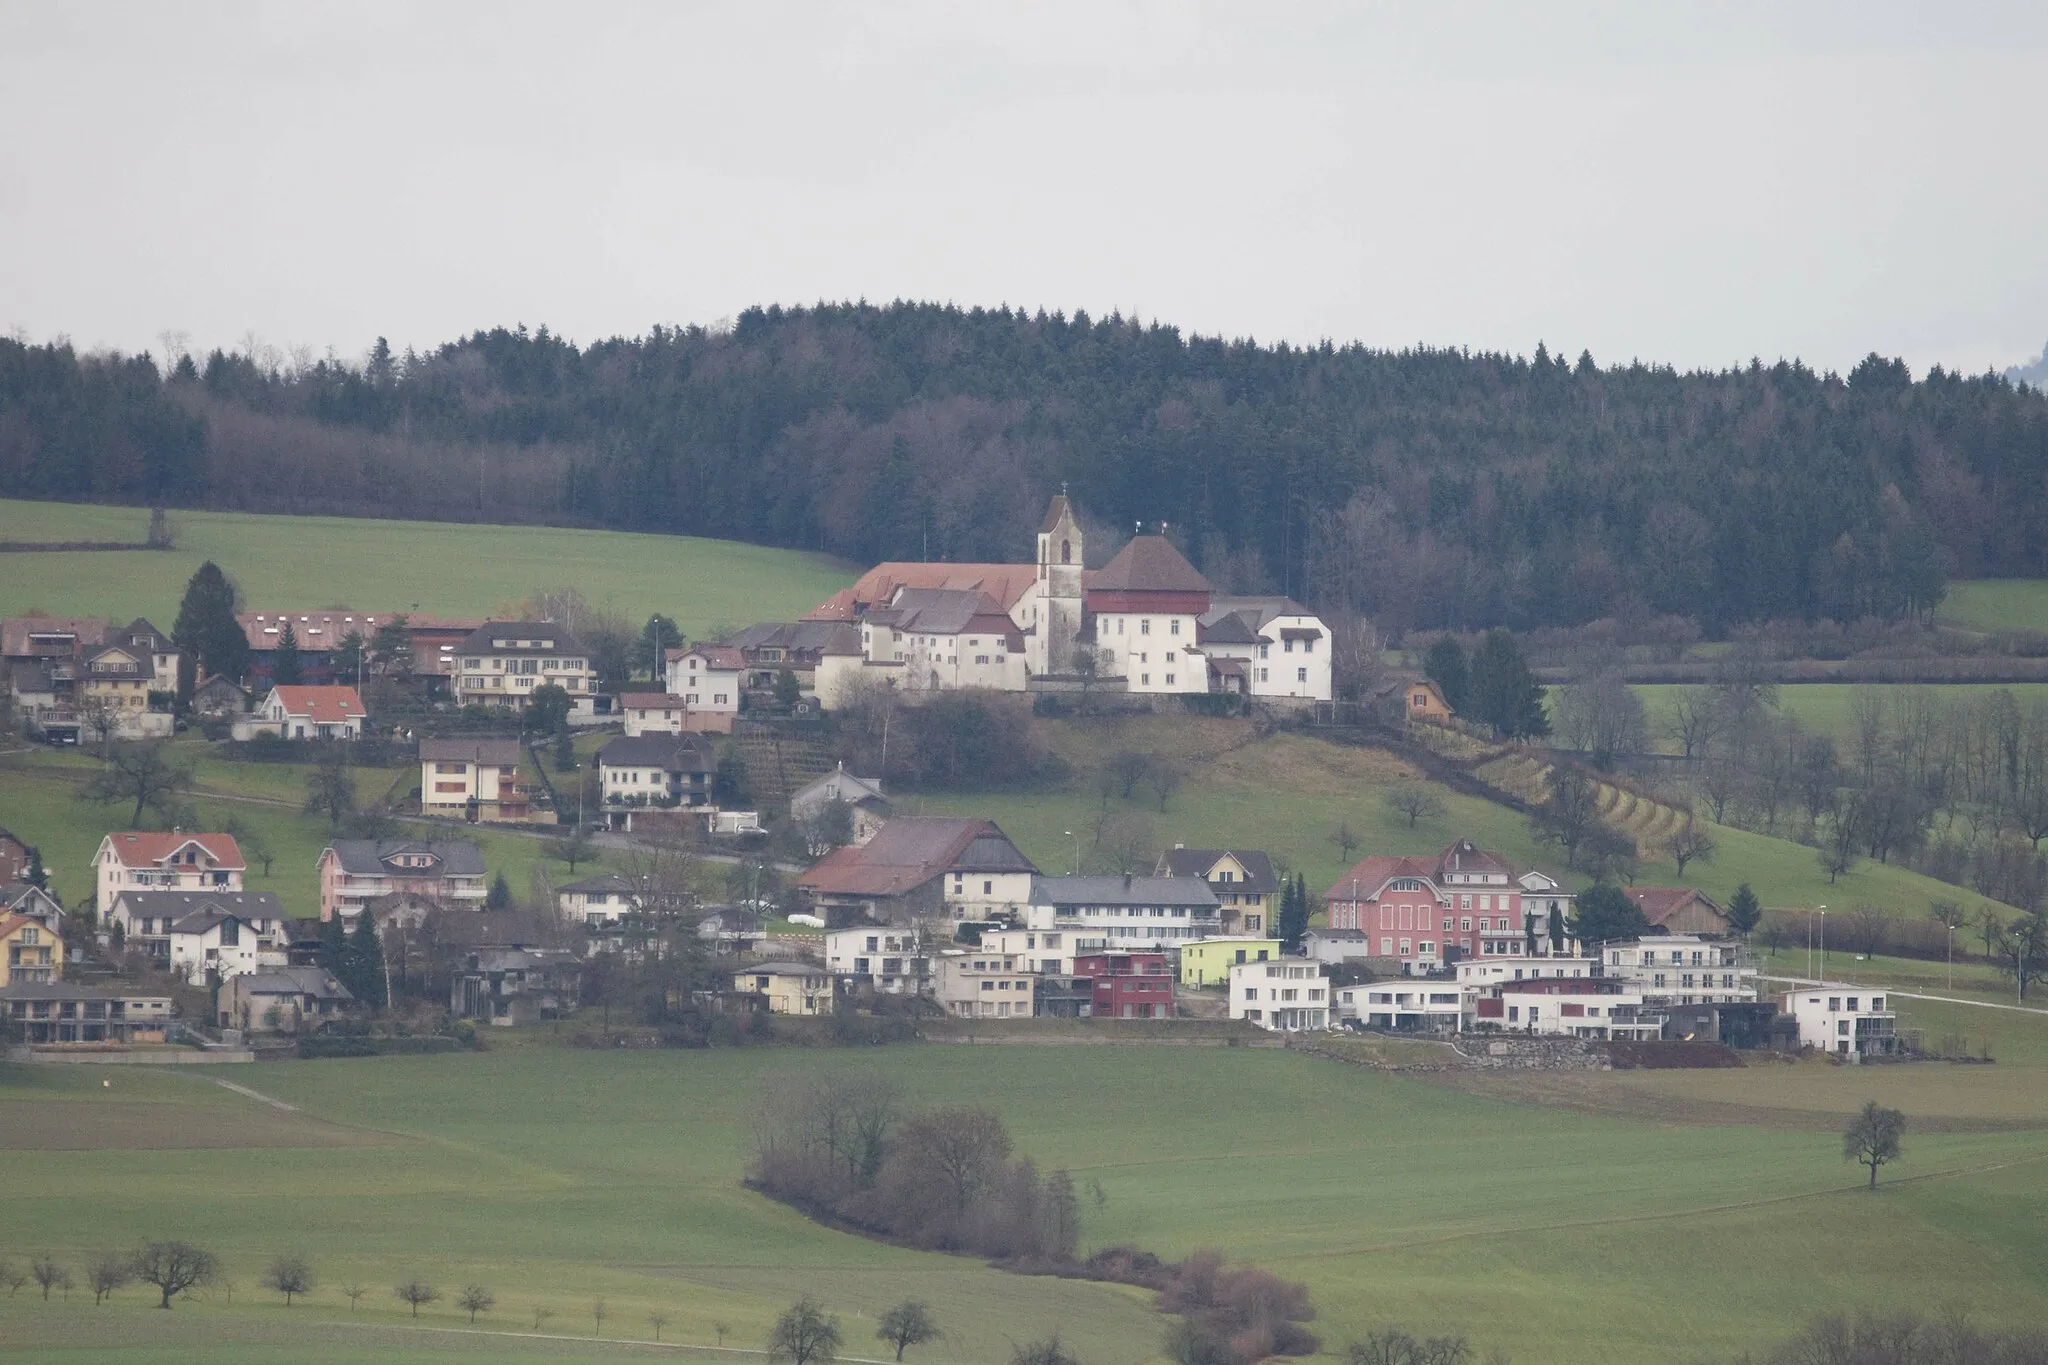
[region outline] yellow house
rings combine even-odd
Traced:
[[[733,973],[734,992],[765,998],[770,1013],[799,1016],[823,1016],[835,1013],[833,979],[822,967],[802,962],[769,962]]]
[[[21,914],[0,915],[0,988],[25,984],[48,984],[62,980],[64,945],[61,938],[36,920]]]
[[[1227,985],[1231,967],[1241,963],[1274,960],[1281,956],[1279,939],[1251,936],[1224,936],[1187,941],[1180,946],[1179,982],[1185,986]]]
[[[1445,725],[1453,719],[1454,713],[1435,682],[1424,679],[1406,685],[1404,711],[1408,721]]]

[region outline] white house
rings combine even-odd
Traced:
[[[594,687],[594,674],[581,642],[572,633],[555,624],[542,622],[487,622],[460,643],[454,654],[459,666],[454,678],[455,699],[463,705],[478,704],[524,710],[535,687],[552,684],[562,687],[574,703],[588,698]]]
[[[835,976],[857,978],[883,994],[927,994],[932,990],[932,955],[919,929],[884,926],[858,926],[826,934],[826,967]]]
[[[1476,993],[1507,982],[1541,979],[1573,979],[1597,977],[1603,974],[1601,959],[1589,957],[1555,957],[1531,959],[1469,959],[1459,962],[1455,968],[1460,989]]]
[[[523,822],[531,815],[531,785],[519,775],[524,753],[517,739],[423,739],[419,741],[422,814],[485,822]]]
[[[1209,610],[1199,618],[1198,639],[1213,671],[1222,679],[1241,679],[1241,687],[1226,681],[1222,690],[1238,690],[1260,699],[1329,700],[1333,694],[1331,635],[1320,619],[1307,608],[1287,597],[1234,597],[1214,596]]]
[[[618,710],[625,734],[631,738],[651,734],[679,734],[729,730],[730,712],[705,713],[701,715],[688,702],[685,696],[663,692],[624,692],[618,698]],[[720,716],[726,719],[720,724],[706,724],[707,716]]]
[[[947,1015],[982,1019],[1030,1017],[1034,1015],[1034,982],[1018,957],[983,948],[943,951],[936,959],[935,996]]]
[[[1004,691],[1023,691],[1028,677],[1023,634],[995,600],[980,591],[900,587],[887,605],[869,611],[860,624],[864,659],[901,665],[900,686],[913,692],[973,688]]]
[[[682,697],[686,706],[699,713],[732,715],[738,713],[745,665],[741,649],[724,645],[700,645],[692,648],[665,651],[666,692]]]
[[[557,907],[562,917],[570,922],[594,926],[616,923],[635,912],[639,904],[638,890],[632,882],[617,875],[601,875],[564,884],[557,888]]]
[[[887,820],[891,809],[879,779],[864,778],[847,772],[842,762],[833,770],[804,785],[789,797],[791,821],[800,829],[807,829],[822,817],[834,801],[844,803],[848,811],[850,843],[857,846],[867,843]],[[830,847],[814,845],[811,850],[814,856],[822,856]]]
[[[355,997],[330,973],[318,967],[287,967],[279,966],[237,975],[225,982],[218,1001],[218,1021],[222,1028],[238,1028],[246,1031],[297,1034],[318,1032],[333,1020],[348,1014],[356,1005]]]
[[[688,735],[648,734],[637,737],[622,737],[611,740],[598,753],[601,792],[607,824],[629,829],[635,808],[689,809],[709,806],[713,766],[707,744]]]
[[[1407,982],[1393,980],[1335,988],[1337,1018],[1371,1028],[1457,1031],[1465,1009],[1466,993],[1446,982]]]
[[[96,906],[110,906],[123,890],[241,891],[247,866],[235,838],[225,833],[142,832],[132,831],[107,834],[95,854]]]
[[[987,929],[980,934],[980,946],[987,951],[1016,957],[1022,969],[1035,975],[1070,977],[1074,975],[1074,959],[1078,949],[1102,947],[1102,940],[1072,931],[1027,929]]]
[[[342,685],[318,686],[279,685],[272,688],[249,721],[237,722],[238,737],[264,732],[288,739],[353,740],[360,738],[368,711],[354,687]]]
[[[1883,988],[1858,987],[1849,983],[1823,983],[1801,986],[1785,994],[1783,1010],[1798,1022],[1800,1044],[1856,1061],[1867,1055],[1889,1055],[1897,1050],[1896,1014],[1887,1008],[1887,996]]]
[[[1737,1003],[1757,1000],[1757,968],[1751,956],[1739,946],[1685,933],[1601,945],[1602,974],[1624,981],[1650,1005]]]
[[[221,978],[286,964],[290,931],[274,893],[128,890],[118,893],[102,919],[110,931],[117,928],[126,946],[148,953],[160,969],[167,970],[194,984],[204,984],[210,972]]]
[[[1212,938],[1221,934],[1221,906],[1207,882],[1193,877],[1068,876],[1031,878],[1023,927],[1042,931],[1056,929],[1080,932],[1113,948],[1135,948],[1142,939],[1149,946],[1168,946],[1156,941]]]
[[[1264,1028],[1280,1031],[1321,1030],[1333,1025],[1332,990],[1324,965],[1296,957],[1233,964],[1230,969],[1228,991],[1229,1017],[1234,1020],[1247,1020]]]
[[[1666,1016],[1647,1006],[1642,996],[1614,978],[1548,978],[1495,983],[1466,993],[1471,1005],[1467,1023],[1475,1030],[1601,1039],[1654,1040],[1661,1036]]]

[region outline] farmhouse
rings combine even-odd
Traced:
[[[395,659],[364,660],[379,673],[412,672],[435,678],[453,676],[457,648],[484,623],[471,619],[452,619],[391,612],[356,612],[344,608],[318,611],[273,611],[238,613],[237,618],[250,648],[250,679],[257,684],[267,683],[274,675],[277,654],[287,623],[292,630],[299,656],[300,681],[307,683],[358,682],[358,671],[337,670],[337,657],[353,639],[367,650],[381,633],[402,626],[411,658],[409,665]]]
[[[35,919],[22,913],[0,913],[0,987],[18,984],[48,984],[62,979],[64,962],[64,944],[61,936]]]
[[[1665,933],[1694,935],[1725,936],[1730,932],[1730,925],[1724,909],[1704,893],[1693,888],[1629,887],[1625,893],[1637,906],[1651,926]]]
[[[481,910],[486,896],[486,865],[478,846],[464,841],[335,840],[324,849],[317,863],[320,885],[320,917],[323,922],[338,915],[350,924],[368,903],[396,893],[412,893],[450,909]]]
[[[188,834],[177,831],[167,832],[116,832],[105,836],[94,857],[97,905],[110,907],[121,892],[129,890],[172,890],[241,891],[247,866],[233,836],[223,833]]]
[[[1195,849],[1177,845],[1160,857],[1155,875],[1199,877],[1208,883],[1220,906],[1225,934],[1257,936],[1265,931],[1269,915],[1281,888],[1266,852]]]
[[[342,685],[274,686],[256,710],[254,722],[244,728],[250,733],[265,733],[292,740],[359,740],[368,711],[354,687]]]
[[[170,997],[135,992],[111,991],[64,982],[16,984],[0,988],[0,1014],[18,1031],[21,1042],[34,1046],[63,1045],[119,1045],[164,1042],[173,1015]]]
[[[103,730],[107,735],[123,737],[163,736],[171,734],[173,719],[167,710],[153,711],[149,702],[154,680],[148,651],[107,645],[88,653],[78,691],[77,708],[81,719],[96,732]]]
[[[1364,956],[1398,960],[1406,972],[1426,972],[1472,956],[1541,957],[1558,951],[1572,897],[1544,873],[1517,873],[1502,855],[1480,850],[1463,838],[1434,857],[1374,856],[1360,861],[1335,882],[1323,896],[1331,930],[1358,930],[1378,947]]]
[[[968,818],[897,818],[886,821],[866,844],[834,849],[793,883],[835,929],[865,922],[907,926],[931,919],[982,920],[1020,912],[1030,899],[1036,869],[992,821]]]
[[[1263,962],[1251,961],[1230,966],[1228,984],[1229,1018],[1244,1020],[1275,1031],[1321,1030],[1333,1024],[1330,981],[1322,964],[1292,958]]]
[[[472,822],[524,822],[531,816],[531,786],[519,775],[524,752],[516,739],[422,739],[419,744],[422,813],[466,819]]]
[[[331,1022],[355,1012],[356,998],[330,973],[317,967],[275,967],[232,977],[221,988],[217,1010],[219,1027],[295,1035],[323,1032]]]

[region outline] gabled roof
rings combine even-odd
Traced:
[[[1032,905],[1110,906],[1215,907],[1219,902],[1207,883],[1198,877],[1042,876],[1033,879],[1031,894]]]
[[[565,883],[556,888],[557,894],[599,892],[633,894],[639,889],[634,883],[623,877],[612,873]]]
[[[487,621],[459,643],[454,652],[464,654],[557,656],[582,654],[586,652],[583,645],[571,631],[554,623],[518,621]],[[530,642],[522,647],[517,642],[522,640]]]
[[[234,836],[223,833],[203,833],[123,831],[108,834],[102,842],[102,850],[110,847],[121,865],[132,868],[155,868],[191,846],[197,845],[223,870],[246,870],[246,864]]]
[[[738,649],[728,645],[699,645],[694,647],[669,649],[664,652],[667,662],[675,662],[694,654],[705,660],[707,669],[721,671],[736,671],[744,667],[744,659]]]
[[[1514,868],[1497,853],[1478,849],[1469,839],[1460,839],[1445,848],[1438,860],[1439,873],[1491,874],[1512,877]]]
[[[42,915],[63,913],[61,904],[47,891],[26,882],[13,882],[0,887],[0,910],[29,914],[32,918]],[[43,906],[48,908],[32,910],[23,909],[30,906]]]
[[[599,765],[615,767],[659,767],[692,771],[709,771],[712,765],[708,746],[690,735],[649,734],[640,736],[623,736],[610,740],[598,751]]]
[[[905,817],[886,821],[866,845],[837,848],[796,880],[798,886],[828,895],[899,896],[955,868],[983,873],[1015,872],[1036,873],[1036,869],[991,820],[966,818]]]
[[[618,702],[622,708],[641,709],[687,709],[687,702],[683,696],[662,692],[624,692],[619,695]]]
[[[39,920],[24,914],[9,912],[0,914],[0,939],[4,939],[23,927],[43,927]]]
[[[936,589],[980,592],[991,598],[999,611],[1008,612],[1036,581],[1036,566],[1028,564],[887,562],[876,566],[860,577],[851,588],[835,594],[803,618],[812,621],[846,621],[889,602],[900,589]]]
[[[1089,585],[1089,591],[1210,593],[1210,582],[1162,535],[1139,535],[1128,542],[1094,578]]]
[[[722,643],[738,652],[771,648],[798,653],[837,654],[860,654],[859,630],[845,622],[808,619],[792,623],[759,623],[735,632]]]
[[[1361,900],[1371,899],[1390,881],[1398,877],[1408,877],[1433,882],[1438,872],[1437,860],[1417,857],[1380,855],[1365,858],[1341,875],[1324,896],[1326,900],[1347,902],[1354,898]]]
[[[419,758],[422,762],[439,761],[462,761],[486,766],[509,767],[517,766],[522,758],[522,749],[517,739],[420,739],[419,744]]]
[[[1698,903],[1718,918],[1725,920],[1725,912],[1714,900],[1694,888],[1639,887],[1628,888],[1625,894],[1635,903],[1651,926],[1663,927],[1678,912],[1690,904]]]
[[[343,685],[278,685],[271,690],[287,717],[302,717],[317,723],[341,723],[365,718],[368,712],[354,687]]]
[[[111,633],[119,642],[155,652],[168,651],[177,647],[170,639],[145,618],[137,618],[129,624]]]
[[[1213,611],[1198,619],[1197,642],[1203,645],[1221,644],[1252,645],[1260,642],[1256,627],[1244,612],[1218,612]]]
[[[320,999],[353,1002],[355,998],[330,972],[318,967],[262,968],[234,979],[244,994],[307,995]]]
[[[18,617],[0,622],[0,654],[9,657],[42,657],[58,651],[68,653],[105,643],[111,623],[99,618]],[[37,637],[70,637],[68,642],[45,644],[31,639]]]
[[[483,856],[475,844],[460,840],[430,841],[345,839],[332,841],[326,848],[334,853],[343,871],[352,875],[383,875],[389,870],[407,878],[436,875],[431,868],[387,868],[386,860],[407,854],[423,854],[439,859],[439,876],[483,876],[487,870]]]
[[[154,890],[124,890],[116,895],[108,912],[125,905],[130,913],[149,918],[179,919],[179,932],[194,932],[183,927],[183,918],[211,915],[217,919],[232,916],[246,920],[284,918],[278,895],[270,892],[225,892]]]
[[[801,786],[791,795],[789,803],[793,808],[803,805],[812,794],[828,789],[834,790],[838,798],[857,804],[862,801],[873,799],[887,801],[880,779],[864,778],[847,771],[842,764],[833,771],[826,773]]]
[[[1245,871],[1245,881],[1232,884],[1232,888],[1257,893],[1273,893],[1279,891],[1279,882],[1266,852],[1253,850],[1218,850],[1177,847],[1163,854],[1158,865],[1158,874],[1168,876],[1207,877],[1216,864],[1226,857],[1235,859]]]
[[[1212,617],[1234,615],[1245,621],[1254,632],[1261,630],[1275,618],[1285,616],[1314,617],[1315,613],[1289,597],[1273,595],[1220,596],[1213,598],[1209,615],[1202,618],[1204,624]]]

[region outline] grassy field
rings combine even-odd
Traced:
[[[537,590],[575,586],[593,605],[618,611],[637,624],[656,611],[668,614],[691,636],[765,620],[792,619],[853,579],[852,570],[823,556],[708,539],[569,529],[197,512],[173,513],[178,548],[170,552],[70,552],[7,554],[0,563],[0,617],[36,610],[54,614],[149,619],[169,631],[186,581],[201,562],[212,559],[240,584],[248,610],[335,607],[473,617],[507,613]],[[134,542],[145,538],[148,513],[143,509],[0,500],[0,540]]]
[[[1948,700],[1982,700],[2002,691],[2011,692],[2023,709],[2048,700],[2048,683],[1996,684],[1862,684],[1806,683],[1782,685],[1778,690],[1778,715],[1795,717],[1809,730],[1829,734],[1846,754],[1855,734],[1851,701],[1854,694],[1867,688],[1899,690],[1911,687]],[[1655,753],[1681,754],[1682,748],[1670,732],[1678,699],[1689,689],[1680,685],[1648,684],[1635,687],[1644,704]]]
[[[1987,1321],[2037,1320],[2048,1311],[2048,1287],[2035,1272],[2048,1238],[2033,1210],[2048,1189],[2048,1133],[2038,1105],[1997,1108],[1971,1087],[1994,1072],[2039,1094],[2043,1073],[1992,1068],[1791,1066],[1703,1076],[1590,1076],[1578,1103],[1538,1105],[1292,1054],[1220,1049],[914,1046],[860,1054],[776,1051],[600,1055],[526,1048],[476,1055],[223,1068],[235,1080],[301,1107],[287,1114],[210,1087],[204,1078],[79,1070],[0,1068],[0,1106],[59,1112],[71,1132],[106,1135],[99,1149],[10,1152],[8,1252],[51,1250],[71,1260],[151,1235],[184,1235],[219,1251],[238,1287],[161,1315],[133,1288],[100,1310],[85,1296],[0,1298],[0,1351],[11,1360],[371,1360],[397,1350],[430,1358],[618,1359],[593,1343],[411,1334],[388,1286],[417,1273],[444,1289],[487,1283],[499,1304],[480,1326],[518,1332],[549,1307],[548,1333],[588,1336],[593,1299],[608,1301],[607,1336],[648,1336],[650,1311],[668,1315],[671,1340],[756,1346],[775,1311],[809,1292],[845,1320],[850,1354],[874,1356],[873,1314],[911,1294],[932,1302],[950,1337],[916,1359],[1000,1363],[1014,1343],[1058,1328],[1089,1365],[1155,1360],[1161,1324],[1140,1295],[1119,1288],[1003,1275],[971,1261],[902,1251],[822,1229],[739,1188],[750,1109],[767,1076],[817,1068],[886,1071],[918,1100],[995,1106],[1032,1157],[1102,1185],[1104,1203],[1088,1200],[1086,1243],[1135,1241],[1172,1256],[1209,1244],[1310,1283],[1329,1352],[1380,1323],[1462,1332],[1524,1364],[1725,1360],[1826,1307],[1962,1304]],[[1861,1193],[1831,1130],[1870,1092],[1928,1118],[1945,1105],[1963,1116],[1949,1131],[1916,1132],[1879,1194]],[[289,1313],[257,1284],[268,1257],[295,1247],[313,1253],[323,1287]],[[221,1118],[268,1122],[268,1147],[174,1147],[174,1134],[228,1129]],[[1696,1092],[1763,1121],[1700,1123],[1686,1116]],[[444,1301],[423,1311],[422,1326],[461,1330],[462,1318]],[[337,1287],[352,1280],[372,1287],[352,1318]]]
[[[995,820],[1043,870],[1067,871],[1075,859],[1074,831],[1087,858],[1103,808],[1093,776],[1110,755],[1125,747],[1174,756],[1190,774],[1162,813],[1142,786],[1131,800],[1111,799],[1110,814],[1140,814],[1151,821],[1160,845],[1263,848],[1304,874],[1318,897],[1347,867],[1332,832],[1344,824],[1360,837],[1360,853],[1434,854],[1461,834],[1522,864],[1553,866],[1556,853],[1535,841],[1524,818],[1497,804],[1442,790],[1446,814],[1421,820],[1413,829],[1384,803],[1386,789],[1411,772],[1390,754],[1281,733],[1252,743],[1248,722],[1148,716],[1119,720],[1057,722],[1045,730],[1055,750],[1073,766],[1075,775],[1064,790],[1037,794],[965,793],[918,799],[910,804],[930,814],[984,815]],[[1865,860],[1831,884],[1810,848],[1728,827],[1715,829],[1721,852],[1713,862],[1689,864],[1684,882],[1723,897],[1747,880],[1770,908],[1872,904],[1898,915],[1920,917],[1934,901],[1959,899],[1957,889],[1906,870]],[[1679,885],[1674,867],[1647,851],[1638,881],[1645,885]]]
[[[2048,632],[2048,580],[2000,579],[1951,583],[1948,595],[1938,613],[1939,619],[1947,623],[1988,631],[2022,630]]]

